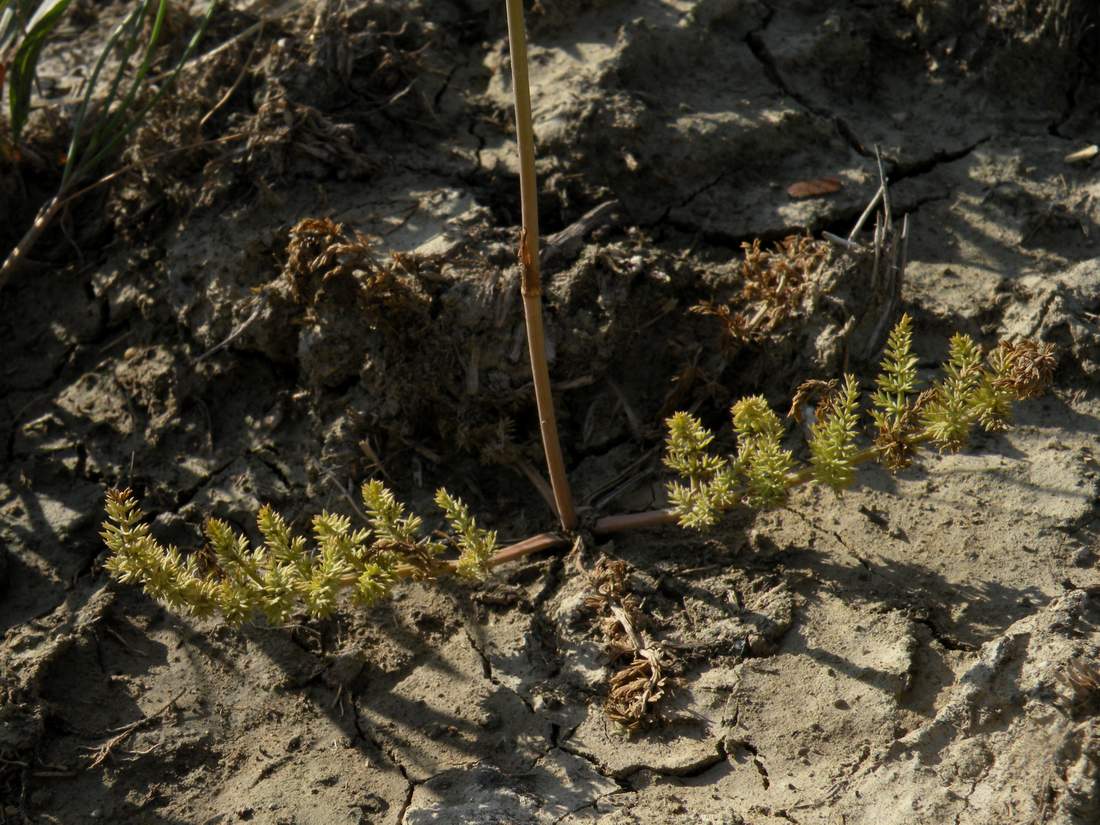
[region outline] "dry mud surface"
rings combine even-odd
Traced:
[[[528,9],[544,232],[559,232],[605,201],[618,202],[581,240],[557,246],[547,264],[547,329],[567,462],[580,500],[600,513],[642,510],[664,503],[660,418],[689,406],[718,428],[732,398],[761,391],[779,408],[800,380],[849,370],[873,380],[883,314],[913,314],[922,369],[936,366],[954,329],[985,342],[1031,335],[1059,347],[1054,392],[1019,406],[1016,428],[893,476],[872,468],[844,496],[804,489],[781,511],[734,517],[708,534],[653,529],[503,567],[485,586],[404,584],[391,602],[329,620],[232,630],[179,615],[108,579],[97,534],[106,486],[133,486],[163,541],[198,546],[197,525],[211,512],[246,528],[263,501],[300,523],[323,507],[354,515],[346,491],[379,472],[419,511],[445,482],[508,541],[554,526],[522,466],[541,466],[513,260],[519,225],[503,3],[478,0],[236,4],[217,13],[205,50],[270,15],[263,28],[197,65],[127,151],[129,160],[192,141],[239,133],[240,140],[161,158],[78,203],[0,296],[0,823],[123,823],[784,823],[1095,823],[1100,821],[1100,686],[1071,690],[1062,677],[1100,661],[1100,447],[1100,176],[1062,158],[1100,136],[1097,14],[1092,2],[818,2],[787,0],[542,0]],[[717,319],[687,312],[698,301],[736,298],[742,242],[804,231],[846,234],[878,185],[874,145],[885,157],[894,216],[911,215],[910,265],[897,300],[874,293],[859,266],[836,263],[799,312],[750,345],[723,347]],[[599,628],[585,607],[597,563],[622,559],[658,640],[676,655],[674,683],[653,724],[627,735],[602,712],[611,666]],[[322,279],[296,268],[291,228],[304,218],[330,218],[373,239],[379,261],[401,252],[389,292],[363,297],[351,265]],[[70,93],[121,5],[82,6],[43,66],[45,105]],[[48,188],[30,154],[3,176],[6,247]],[[842,184],[830,197],[792,200],[787,185],[826,176]],[[40,147],[63,143],[43,119],[31,128]]]

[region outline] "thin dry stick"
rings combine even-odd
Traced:
[[[520,473],[526,477],[551,508],[555,515],[558,514],[556,502],[552,488],[527,459],[520,457],[513,462],[512,466]]]
[[[908,261],[908,245],[910,230],[909,214],[907,212],[903,218],[901,233],[901,246],[900,261],[898,271],[898,278],[903,284]]]
[[[41,208],[30,228],[0,266],[0,290],[4,287],[11,276],[20,266],[24,258],[50,224],[67,199],[63,194],[59,193]]]
[[[868,219],[880,201],[884,196],[884,189],[881,184],[874,196],[860,216],[856,223],[853,227],[847,239],[848,246],[852,244]]]
[[[888,227],[892,225],[892,216],[889,198],[888,181],[883,160],[879,146],[875,144],[875,153],[880,179],[880,187],[882,194],[884,221]]]
[[[203,129],[209,121],[222,107],[226,105],[238,89],[246,76],[261,42],[259,35],[253,44],[248,56],[243,64],[236,80],[208,112],[202,118],[199,122],[199,130]],[[262,33],[265,20],[260,19],[258,32]]]
[[[86,748],[94,752],[88,768],[96,768],[110,757],[114,749],[133,733],[148,724],[160,717],[173,706],[182,696],[185,690],[181,690],[174,697],[153,713],[120,728],[116,728],[116,735],[97,748]]]
[[[548,470],[560,521],[566,531],[572,530],[577,522],[571,491],[567,479],[558,435],[545,349],[541,299],[542,294],[538,252],[539,236],[536,181],[534,163],[534,142],[527,65],[527,55],[522,0],[507,0],[507,12],[519,157],[522,218],[519,258],[521,266],[521,285],[530,358],[542,439]]]

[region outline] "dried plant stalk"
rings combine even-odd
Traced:
[[[539,235],[536,180],[534,162],[534,141],[528,76],[526,42],[522,0],[507,0],[507,11],[519,158],[522,225],[519,254],[522,281],[521,285],[529,350],[543,445],[558,516],[564,530],[572,530],[576,525],[576,516],[559,440],[546,356],[541,302],[542,292],[538,253]]]

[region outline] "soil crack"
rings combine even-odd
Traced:
[[[905,163],[894,162],[890,163],[887,176],[892,184],[907,178],[915,177],[929,173],[940,165],[963,159],[992,138],[992,135],[984,135],[969,145],[955,150],[940,150],[935,152],[929,157]]]
[[[760,777],[763,789],[767,791],[770,787],[770,778],[767,768],[759,754],[759,749],[749,741],[742,740],[735,743],[740,747],[744,749],[750,756],[753,765]]]
[[[924,616],[911,619],[914,623],[922,625],[928,628],[934,640],[938,642],[945,648],[953,651],[972,652],[976,652],[979,648],[975,645],[955,639],[939,629],[933,620],[929,616]]]
[[[503,683],[495,677],[490,659],[483,649],[478,645],[468,626],[464,623],[463,631],[468,642],[481,661],[484,677],[494,686],[507,691],[515,695],[532,715],[537,714],[530,701],[516,690]]]
[[[780,73],[777,63],[767,46],[761,33],[768,28],[776,13],[774,8],[768,7],[768,13],[760,27],[749,32],[745,37],[745,43],[762,67],[766,78],[786,95],[790,97],[811,114],[832,122],[838,133],[849,145],[851,149],[861,156],[870,158],[874,155],[867,150],[851,126],[839,115],[813,103],[804,95],[793,88]]]
[[[403,825],[406,814],[411,804],[416,787],[423,783],[415,781],[411,778],[405,766],[397,756],[395,750],[384,746],[367,723],[363,719],[357,702],[352,701],[351,704],[354,717],[354,723],[357,733],[364,741],[368,742],[383,755],[399,772],[407,784],[406,794],[396,820],[399,825]]]
[[[617,782],[623,790],[635,790],[630,779],[644,772],[658,777],[697,778],[703,775],[718,765],[726,761],[728,757],[725,741],[721,738],[714,739],[714,751],[688,764],[671,767],[663,767],[640,764],[631,765],[619,770],[611,770],[596,757],[570,746],[566,740],[575,732],[571,731],[557,746],[565,752],[589,762],[601,776]],[[751,747],[750,751],[756,759],[756,749]]]
[[[745,43],[764,70],[764,74],[771,83],[813,115],[832,122],[838,133],[848,144],[853,151],[866,158],[873,158],[874,154],[868,150],[851,125],[840,115],[822,106],[817,105],[787,82],[779,70],[777,62],[763,38],[762,33],[770,24],[776,13],[771,7],[762,25],[745,35]],[[958,149],[936,151],[932,156],[903,164],[893,161],[888,176],[892,182],[928,173],[941,164],[955,161],[967,156],[979,146],[991,139],[992,135],[985,135],[972,143]],[[1068,113],[1058,125],[1069,117]]]

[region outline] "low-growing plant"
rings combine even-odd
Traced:
[[[733,456],[718,455],[711,448],[716,436],[693,415],[681,411],[668,419],[664,463],[681,477],[668,485],[670,509],[594,520],[596,534],[674,521],[684,528],[703,529],[715,525],[721,515],[739,506],[760,509],[784,505],[791,489],[811,481],[841,491],[853,483],[858,465],[875,459],[894,472],[910,465],[919,446],[927,443],[944,450],[960,450],[975,427],[998,432],[1008,425],[1012,402],[1036,396],[1049,382],[1055,363],[1052,346],[1026,342],[999,345],[983,357],[980,348],[964,334],[953,337],[942,379],[918,394],[916,358],[911,349],[911,319],[905,314],[892,331],[871,401],[871,418],[878,430],[868,446],[860,447],[860,394],[858,380],[850,374],[817,404],[809,438],[809,462],[799,467],[792,450],[784,446],[784,424],[762,396],[743,397],[730,408],[737,449]],[[353,529],[350,518],[325,512],[312,519],[313,545],[293,533],[282,517],[265,505],[256,518],[265,543],[255,547],[223,521],[211,518],[205,525],[208,553],[187,555],[155,541],[130,490],[109,491],[103,537],[111,554],[105,566],[122,582],[135,583],[171,607],[202,616],[218,613],[232,625],[262,613],[270,622],[283,623],[300,610],[313,617],[329,616],[337,607],[340,591],[347,591],[353,604],[370,604],[385,596],[400,578],[426,579],[451,574],[481,580],[493,566],[567,541],[567,534],[544,534],[498,551],[496,534],[481,527],[462,501],[441,488],[435,498],[450,529],[441,538],[423,534],[424,518],[408,511],[382,482],[374,479],[361,487],[370,529]],[[440,558],[450,549],[458,552],[454,561]]]
[[[109,491],[103,537],[112,554],[105,567],[121,581],[140,584],[152,596],[175,609],[183,609],[199,617],[218,613],[228,624],[237,625],[260,613],[274,624],[285,623],[297,610],[319,619],[333,614],[342,591],[348,591],[353,604],[370,605],[386,595],[399,578],[427,578],[447,572],[474,579],[484,578],[496,549],[496,533],[479,528],[465,504],[441,488],[435,498],[452,530],[444,539],[423,535],[423,519],[407,511],[380,481],[369,481],[362,486],[361,495],[369,517],[370,529],[353,529],[349,517],[325,512],[313,517],[313,548],[304,537],[293,534],[285,520],[268,506],[261,509],[256,519],[265,543],[255,548],[221,519],[208,519],[205,529],[209,553],[183,556],[175,546],[161,546],[152,536],[130,491]],[[460,552],[456,561],[443,563],[438,557],[452,547]]]
[[[369,481],[361,488],[369,526],[355,529],[348,517],[323,512],[312,520],[312,542],[294,533],[282,517],[265,505],[256,517],[263,542],[256,547],[221,520],[206,522],[207,552],[187,555],[154,539],[130,490],[109,491],[103,537],[110,552],[106,566],[120,581],[137,584],[170,607],[202,616],[216,614],[234,625],[258,615],[279,624],[300,612],[319,618],[336,611],[343,593],[352,604],[370,604],[385,596],[399,580],[457,575],[477,580],[497,566],[538,551],[569,546],[577,540],[577,520],[559,445],[543,345],[533,147],[521,2],[507,0],[520,161],[523,220],[518,255],[531,361],[553,505],[562,528],[498,549],[496,534],[480,526],[462,501],[441,488],[435,496],[448,530],[426,534],[424,518],[409,511],[380,480]],[[893,472],[907,468],[923,444],[945,450],[960,450],[976,426],[992,432],[1007,427],[1013,402],[1040,394],[1051,379],[1056,360],[1051,346],[1024,341],[1000,344],[987,353],[961,333],[952,338],[942,377],[922,391],[912,342],[912,320],[903,314],[889,335],[870,403],[871,436],[863,435],[863,394],[856,376],[846,375],[842,381],[808,381],[797,390],[789,417],[800,420],[815,397],[806,463],[798,462],[782,421],[761,395],[738,400],[729,411],[736,440],[733,454],[723,455],[713,449],[717,437],[694,415],[681,411],[668,418],[664,463],[680,477],[668,485],[669,507],[648,512],[590,517],[583,526],[599,537],[624,530],[673,524],[698,530],[714,526],[723,514],[737,507],[766,508],[783,504],[795,486],[812,482],[842,491],[854,482],[858,465],[875,459]],[[627,664],[615,674],[608,711],[630,729],[666,691],[661,651],[643,639],[630,595],[620,585],[623,571],[602,572],[593,602]],[[801,241],[791,249],[806,258],[808,245]],[[759,266],[759,245],[748,248]]]
[[[969,337],[958,333],[951,340],[942,378],[921,393],[917,376],[918,360],[912,350],[912,320],[904,314],[890,333],[871,403],[870,416],[877,429],[870,446],[859,447],[860,395],[858,379],[848,374],[843,383],[814,381],[803,384],[796,393],[789,417],[801,418],[802,401],[808,393],[825,387],[825,397],[817,404],[809,437],[810,462],[798,469],[792,451],[783,447],[784,429],[781,420],[760,395],[741,399],[731,409],[732,425],[737,437],[737,453],[729,457],[717,455],[709,449],[715,437],[696,417],[682,411],[669,418],[665,463],[682,478],[669,484],[668,494],[680,526],[699,529],[712,526],[721,514],[739,505],[765,509],[786,503],[790,489],[810,481],[841,491],[852,485],[858,465],[874,459],[893,472],[911,465],[918,446],[929,443],[946,452],[962,449],[975,426],[991,432],[1007,429],[1014,401],[1036,397],[1049,384],[1056,364],[1052,345],[1027,341],[1002,343],[983,356],[981,348]]]

